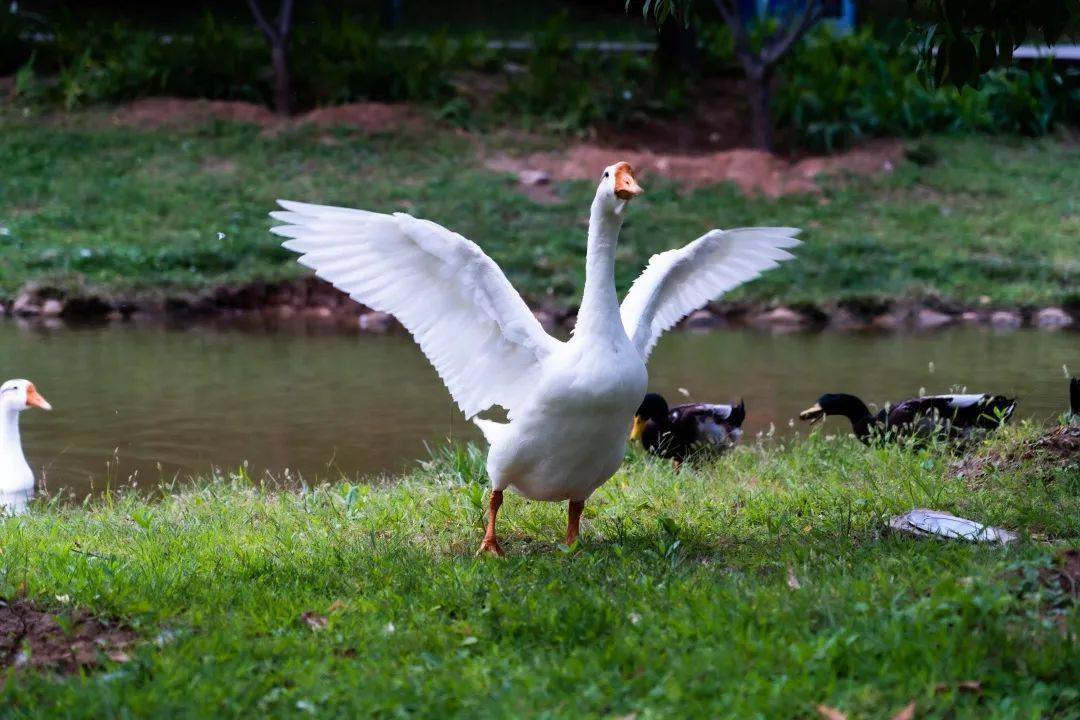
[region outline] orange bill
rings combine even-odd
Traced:
[[[45,410],[51,410],[52,408],[51,404],[39,393],[33,384],[28,384],[27,391],[26,403],[28,407],[36,407]]]

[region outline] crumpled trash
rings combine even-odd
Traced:
[[[985,542],[1005,544],[1015,541],[1017,537],[1016,533],[1006,530],[989,526],[944,512],[923,508],[916,508],[901,516],[893,517],[888,525],[894,530],[918,537],[937,537],[947,539],[959,539],[976,542]]]

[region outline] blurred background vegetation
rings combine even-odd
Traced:
[[[704,3],[693,29],[657,30],[655,17],[628,9],[621,0],[534,0],[526,2],[406,0],[354,1],[299,2],[289,40],[292,111],[365,100],[420,102],[451,123],[473,128],[510,124],[556,132],[586,134],[605,124],[623,126],[658,118],[685,119],[718,95],[717,83],[729,80],[723,98],[738,106],[740,76],[729,31]],[[0,9],[0,69],[10,101],[27,113],[51,107],[75,108],[155,96],[193,97],[274,104],[274,77],[266,42],[245,2],[142,3],[125,0],[73,4],[44,1],[11,3]],[[976,132],[1040,135],[1080,118],[1080,70],[1039,59],[992,70],[970,88],[932,87],[916,73],[920,60],[902,1],[857,3],[858,30],[847,34],[819,26],[779,64],[773,99],[781,146],[788,150],[835,151],[867,137]],[[276,2],[262,1],[268,18],[279,10]],[[740,145],[739,138],[724,138],[724,145]],[[602,43],[624,42],[616,52]]]

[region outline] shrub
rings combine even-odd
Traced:
[[[607,53],[575,49],[572,34],[565,29],[563,19],[557,18],[533,36],[534,49],[527,55],[524,65],[511,67],[508,89],[500,99],[499,106],[507,114],[522,115],[528,120],[545,124],[550,129],[581,129],[600,121],[621,123],[643,112],[653,113],[676,110],[685,104],[684,89],[673,84],[661,82],[651,57],[627,53]]]
[[[817,150],[833,151],[861,138],[888,135],[914,136],[930,132],[974,132],[1044,134],[1056,124],[1075,122],[1080,104],[1080,79],[1075,71],[1059,72],[1048,62],[1041,62],[1028,69],[1013,67],[992,71],[984,77],[979,87],[958,91],[953,88],[927,88],[916,74],[918,57],[914,49],[888,45],[876,39],[867,30],[845,37],[836,37],[824,29],[810,37],[784,66],[784,81],[777,95],[778,114],[795,132],[799,144]]]

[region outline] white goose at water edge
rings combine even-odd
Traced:
[[[503,555],[494,527],[505,489],[511,488],[531,500],[569,501],[566,543],[575,543],[585,500],[621,466],[632,416],[647,392],[647,357],[663,333],[692,311],[793,256],[786,249],[798,245],[796,228],[749,228],[709,232],[684,247],[655,255],[619,306],[614,277],[616,246],[629,201],[642,192],[628,163],[621,162],[604,169],[591,208],[587,244],[585,289],[572,338],[564,342],[548,335],[494,261],[473,242],[437,224],[401,213],[387,214],[281,200],[272,217],[285,223],[272,231],[289,239],[283,246],[301,254],[299,261],[359,302],[393,315],[411,332],[467,418],[497,405],[507,410],[508,423],[475,419],[490,444],[486,465],[491,483],[488,524],[479,552]]]
[[[37,390],[33,383],[26,380],[18,379],[8,381],[0,385],[0,515],[23,513],[33,495],[35,486],[34,475],[24,456],[19,429],[19,413],[32,407],[51,411],[51,406]]]

